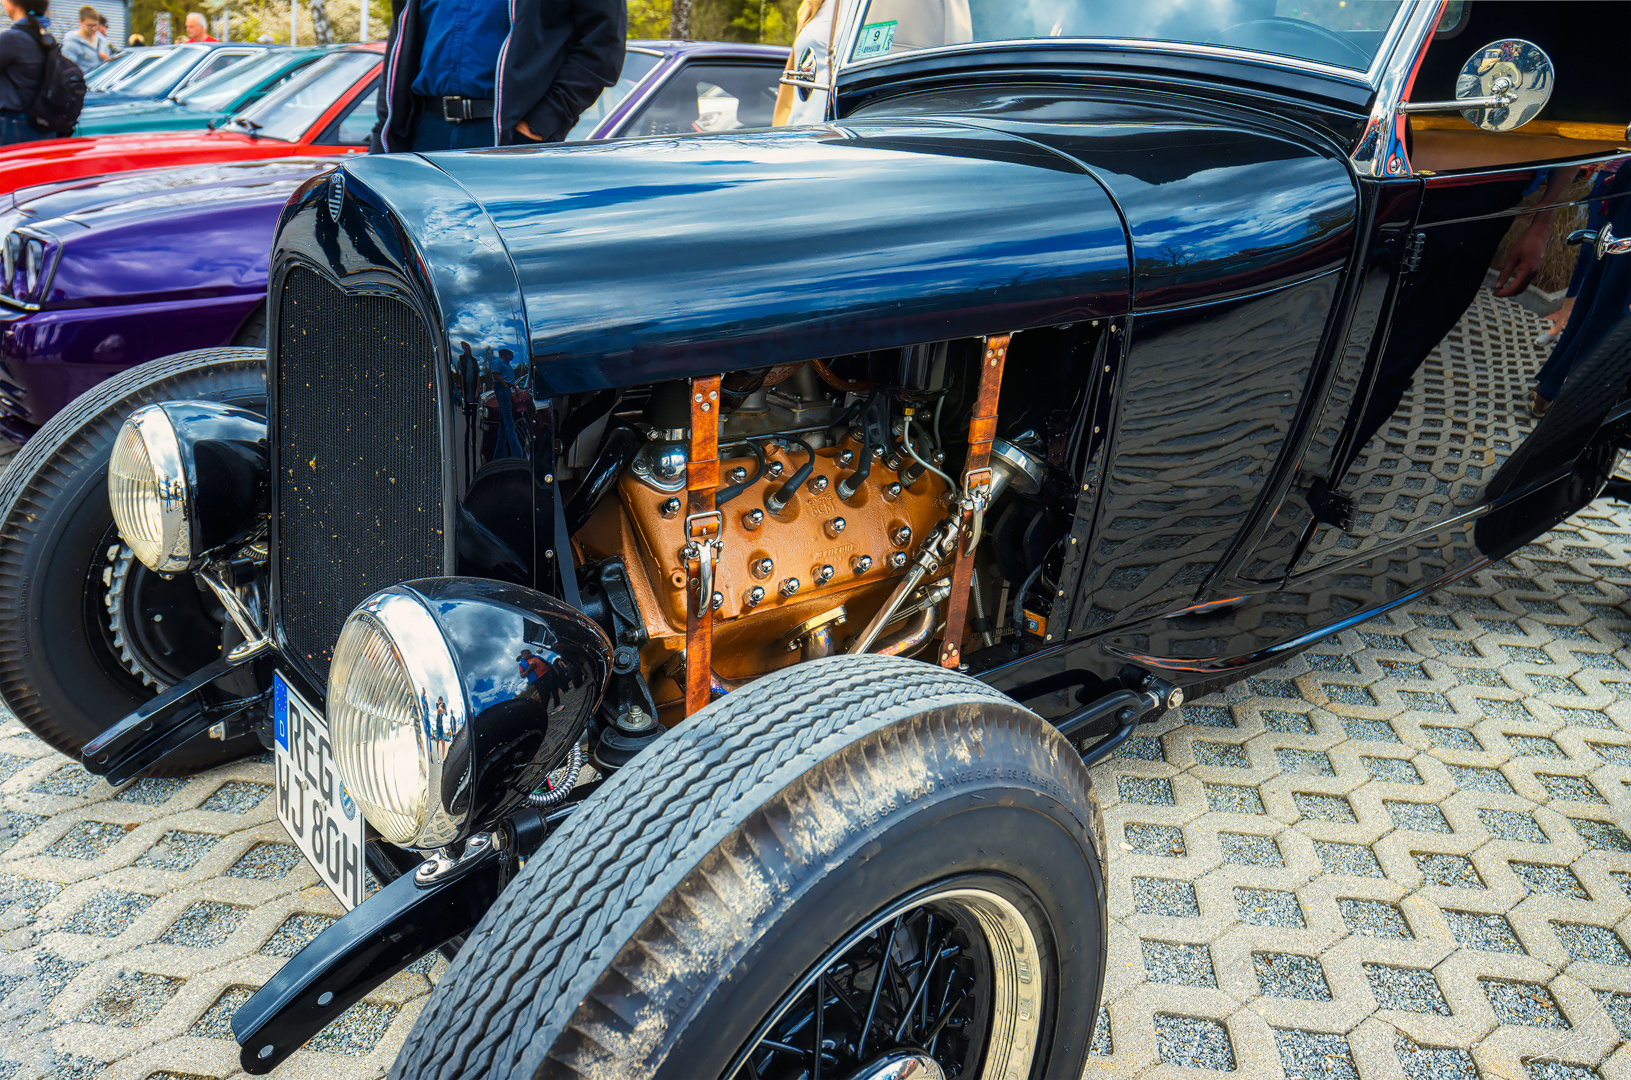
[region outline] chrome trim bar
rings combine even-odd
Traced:
[[[1403,31],[1395,41],[1382,73],[1367,125],[1349,159],[1357,174],[1378,177],[1409,175],[1410,167],[1404,136],[1405,115],[1400,109],[1425,45],[1440,17],[1445,0],[1416,0],[1403,21]]]
[[[1407,0],[1396,14],[1368,69],[1362,70],[1277,54],[1217,45],[1135,38],[1031,38],[990,40],[919,49],[861,60],[835,63],[832,68],[840,76],[884,66],[903,60],[984,51],[996,46],[1036,48],[1059,46],[1110,48],[1157,54],[1174,52],[1194,56],[1243,61],[1261,65],[1290,68],[1375,87],[1384,76],[1402,38],[1412,37],[1420,6],[1432,7],[1434,24],[1443,0]],[[839,36],[844,48],[837,50],[838,57],[850,57],[871,0],[849,6],[844,30]]]

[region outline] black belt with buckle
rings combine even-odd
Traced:
[[[495,114],[495,99],[482,99],[454,96],[420,97],[433,115],[439,115],[448,122],[458,122],[480,119],[491,119]]]

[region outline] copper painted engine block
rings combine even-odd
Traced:
[[[797,661],[798,642],[788,637],[801,623],[841,607],[855,631],[883,604],[920,540],[947,515],[947,485],[931,472],[901,466],[906,476],[921,472],[909,486],[883,459],[873,459],[871,474],[848,501],[838,497],[838,481],[851,475],[864,449],[848,437],[834,446],[816,450],[813,473],[779,515],[766,509],[766,501],[804,462],[806,456],[763,443],[767,468],[759,480],[723,507],[722,550],[716,569],[715,592],[723,598],[714,614],[714,669],[727,680],[756,676]],[[673,684],[657,675],[684,646],[687,577],[680,557],[684,542],[683,492],[664,491],[627,471],[619,480],[618,499],[607,499],[575,537],[586,558],[624,557],[650,641],[643,651],[643,665],[660,705],[676,696]],[[722,460],[723,485],[738,466],[751,475],[756,463],[750,456]],[[838,463],[845,451],[854,459],[848,467]],[[772,477],[772,463],[781,463],[780,475]],[[845,633],[838,629],[840,652]]]

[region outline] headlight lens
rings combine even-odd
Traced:
[[[36,239],[29,239],[24,246],[24,276],[27,298],[34,299],[40,280],[40,275],[43,268],[45,254],[43,241]]]
[[[13,295],[18,295],[17,272],[23,260],[22,251],[22,237],[14,231],[5,235],[3,251],[4,284],[7,292]]]
[[[122,426],[111,453],[108,474],[109,503],[120,535],[143,564],[158,572],[173,573],[188,569],[192,563],[191,500],[175,429],[161,406],[147,406],[132,414]]]
[[[435,701],[444,736],[450,736],[454,718],[463,716],[462,693],[450,700],[451,659],[430,614],[412,597],[388,591],[366,600],[348,619],[340,635],[330,668],[326,712],[338,772],[368,821],[390,842],[411,846],[438,846],[440,765],[445,752],[445,740],[436,741],[431,701]],[[432,673],[420,669],[428,656]]]

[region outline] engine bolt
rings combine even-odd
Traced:
[[[777,478],[781,476],[785,468],[784,463],[777,461],[773,461],[768,464],[766,471],[769,476],[773,478]]]
[[[791,597],[799,591],[800,585],[799,579],[795,578],[789,578],[784,581],[780,587],[781,594],[785,597]]]
[[[883,487],[882,492],[884,499],[889,502],[896,501],[900,496],[902,492],[902,485],[897,482],[891,482]]]
[[[889,562],[891,567],[895,569],[899,569],[905,566],[907,562],[907,557],[904,551],[897,551],[890,555]]]
[[[840,517],[836,517],[825,524],[825,531],[829,538],[837,538],[844,530],[847,524],[844,518]]]
[[[881,459],[884,457],[885,453],[884,447],[880,446],[873,447],[872,455],[874,459]]]
[[[866,555],[862,555],[854,558],[851,563],[853,572],[858,575],[864,574],[870,570],[873,565],[873,561],[871,557]]]
[[[818,495],[826,491],[829,483],[828,477],[819,475],[812,478],[809,483],[809,490],[814,494]]]
[[[835,573],[835,568],[829,564],[823,564],[814,571],[814,582],[817,586],[825,584],[831,580]]]
[[[764,557],[751,564],[751,571],[756,577],[763,578],[768,578],[772,573],[774,569],[774,565],[773,560],[769,557]]]
[[[900,525],[890,531],[890,539],[896,546],[904,548],[909,544],[912,538],[912,531],[910,527],[906,525]]]
[[[711,609],[715,611],[719,610],[722,606],[724,601],[724,593],[716,591],[712,596],[712,602]]]
[[[760,527],[764,519],[764,511],[760,509],[755,508],[744,513],[741,520],[743,528],[748,531],[755,531]]]
[[[750,609],[762,602],[765,596],[765,590],[761,587],[755,586],[749,592],[746,600],[745,607]]]
[[[854,451],[845,449],[837,455],[836,462],[841,467],[848,468],[854,460]]]
[[[680,500],[676,497],[663,499],[663,504],[657,508],[657,512],[661,514],[666,518],[672,518],[680,512]]]
[[[899,473],[902,467],[902,460],[899,456],[891,455],[886,460],[886,466],[892,471]]]
[[[937,466],[942,465],[946,459],[945,452],[937,451],[932,454],[930,459],[933,464]]]
[[[730,472],[730,479],[735,483],[742,483],[747,477],[747,471],[745,467],[741,466],[736,466]]]

